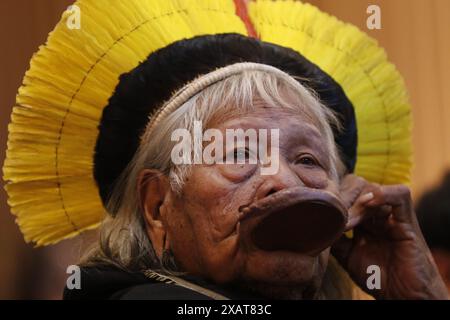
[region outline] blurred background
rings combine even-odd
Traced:
[[[446,182],[447,193],[433,191],[440,183],[450,166],[450,0],[305,0],[342,20],[354,24],[377,40],[386,50],[390,60],[395,64],[405,78],[413,108],[414,127],[413,131],[414,159],[412,190],[417,204],[425,193],[428,200],[420,202],[422,207],[429,203],[435,204],[437,199],[450,200],[449,190],[450,182]],[[93,233],[49,247],[33,249],[32,245],[25,243],[6,203],[6,195],[2,187],[0,193],[0,299],[59,299],[65,284],[67,265],[77,263],[80,254],[94,237]],[[5,155],[8,123],[16,92],[28,67],[31,56],[46,39],[48,33],[58,21],[62,13],[73,1],[69,0],[0,0],[0,167]],[[366,11],[369,5],[378,5],[381,9],[381,30],[368,30],[366,24],[368,15]],[[441,257],[440,239],[436,245],[436,257],[440,262],[441,272],[450,278],[450,256],[447,251]],[[437,215],[449,225],[449,203],[439,206]],[[433,233],[434,225],[446,225],[434,219],[427,231]]]

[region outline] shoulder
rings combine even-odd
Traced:
[[[161,282],[147,277],[143,274],[138,272],[135,273],[127,272],[112,266],[103,266],[99,267],[82,267],[80,277],[81,288],[77,289],[64,288],[63,299],[68,300],[81,300],[86,299],[90,300],[111,299],[136,299],[140,300],[201,299],[208,299],[208,297],[189,289],[172,284]]]

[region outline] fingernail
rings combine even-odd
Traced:
[[[362,202],[366,202],[372,200],[374,198],[374,194],[372,192],[368,192],[370,193],[367,193],[360,197],[360,201]]]
[[[239,207],[238,210],[240,213],[244,214],[248,214],[250,211],[250,207],[247,205],[243,205]]]

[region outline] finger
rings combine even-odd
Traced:
[[[397,221],[404,222],[412,222],[414,219],[414,211],[412,208],[412,201],[410,191],[406,186],[402,185],[393,185],[389,186],[381,186],[381,195],[376,195],[373,200],[372,200],[365,205],[375,207],[383,205],[388,205],[392,207],[392,212],[393,216]]]
[[[369,202],[374,198],[374,196],[373,192],[369,192],[360,196],[355,202],[348,212],[349,213],[349,217],[345,230],[347,231],[352,229],[355,227],[359,224],[360,224],[363,219],[365,212],[365,205]]]
[[[374,236],[379,235],[381,231],[381,233],[385,232],[388,225],[388,221],[392,213],[392,207],[387,205],[383,205],[383,206],[375,208],[368,208],[365,217],[364,215],[364,219],[360,224],[361,226],[361,230]]]
[[[352,174],[350,174],[345,176],[342,180],[340,184],[340,190],[341,198],[343,202],[347,209],[351,207],[360,195],[364,188],[367,184],[367,180]]]
[[[369,208],[365,209],[361,215],[356,216],[349,220],[346,226],[345,231],[346,232],[355,228],[360,225],[364,225],[364,229],[370,231],[371,229],[378,230],[384,225],[386,221],[392,213],[392,206],[385,205],[377,208]]]

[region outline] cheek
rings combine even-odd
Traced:
[[[253,181],[248,181],[244,183],[237,183],[229,179],[223,175],[223,171],[219,168],[221,165],[215,166],[200,166],[193,169],[189,181],[185,186],[183,194],[186,204],[189,209],[196,217],[196,219],[203,220],[207,225],[203,224],[201,227],[209,228],[212,240],[219,241],[233,232],[240,215],[239,211],[239,207],[244,204],[248,204],[253,197],[256,191],[256,185]]]
[[[195,233],[192,223],[189,217],[189,215],[185,214],[183,206],[176,201],[167,203],[162,210],[164,221],[170,243],[170,247],[182,269],[194,273],[198,272],[199,268],[198,261],[199,263],[199,255]]]
[[[217,231],[210,224],[210,218],[203,212],[194,209],[192,205],[187,204],[183,201],[177,201],[166,214],[166,221],[167,229],[170,240],[170,245],[177,262],[183,271],[211,279],[219,283],[223,283],[231,281],[238,274],[242,264],[236,257],[239,242],[236,234],[218,239],[213,239],[215,235],[213,231]]]
[[[220,247],[224,241],[225,243],[236,232],[237,224],[239,217],[239,207],[244,203],[248,203],[245,197],[250,192],[243,192],[236,184],[232,183],[219,174],[214,166],[194,166],[188,180],[184,186],[181,195],[176,197],[176,207],[173,214],[176,222],[171,222],[172,228],[174,232],[179,232],[181,236],[177,236],[177,241],[183,241],[182,236],[190,237],[190,239],[195,239],[197,248],[201,255],[206,259],[221,247],[221,252],[226,256],[225,250],[231,249],[230,246]],[[188,235],[185,229],[189,229],[192,235]],[[176,216],[182,215],[182,218]]]
[[[171,242],[171,247],[177,261],[183,270],[191,274],[211,279],[215,282],[222,283],[230,281],[234,279],[239,269],[240,264],[236,257],[236,252],[239,247],[239,242],[236,235],[230,235],[230,230],[234,230],[236,223],[230,223],[230,228],[216,225],[206,209],[204,212],[200,205],[180,201],[180,203],[172,214],[167,217],[172,220],[168,223]]]
[[[242,186],[237,185],[223,178],[213,167],[203,166],[193,168],[180,196],[174,196],[174,203],[168,215],[168,222],[173,241],[173,250],[177,259],[189,271],[209,275],[219,282],[225,281],[231,278],[233,273],[239,268],[239,263],[236,258],[236,251],[239,247],[237,232],[239,213],[239,207],[244,203],[249,203],[246,199],[251,192],[252,188],[247,186],[248,192],[242,192]],[[225,264],[228,268],[222,268]]]

